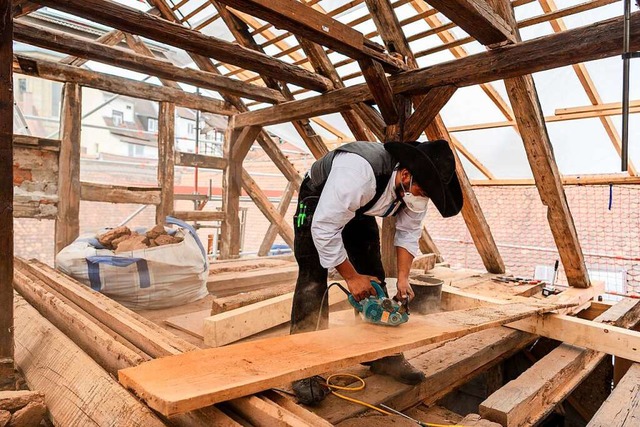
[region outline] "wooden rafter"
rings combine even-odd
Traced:
[[[166,61],[157,58],[130,52],[122,48],[109,46],[83,38],[70,35],[59,31],[47,29],[43,27],[30,25],[16,20],[14,33],[17,40],[33,45],[121,67],[165,79],[179,81],[207,89],[273,103],[283,101],[284,97],[277,91],[271,89],[245,83],[241,81],[198,70],[177,67]]]
[[[283,79],[314,90],[325,91],[331,87],[330,81],[304,69],[272,58],[264,54],[188,29],[183,26],[134,9],[105,0],[38,0],[38,3],[70,13],[89,18],[97,22],[125,31],[140,35],[179,48],[216,58],[222,61],[251,70],[258,71],[276,78]]]
[[[501,44],[507,40],[511,42],[515,42],[514,30],[508,25],[500,15],[496,13],[490,4],[484,0],[426,0],[440,12],[481,43],[485,45]]]
[[[20,55],[14,55],[13,69],[15,73],[29,75],[55,81],[76,83],[80,85],[118,94],[156,101],[168,101],[186,107],[224,115],[234,115],[237,111],[226,103],[216,99],[199,95],[168,87],[163,87],[103,73],[95,72],[71,66]]]

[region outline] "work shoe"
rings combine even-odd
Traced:
[[[405,359],[404,355],[400,354],[386,357],[373,361],[369,363],[370,369],[373,373],[381,375],[387,375],[402,383],[410,385],[417,385],[426,379],[425,374],[421,371],[413,366]]]
[[[326,380],[320,376],[316,376],[292,382],[292,389],[299,403],[311,406],[316,406],[331,392],[326,383]]]

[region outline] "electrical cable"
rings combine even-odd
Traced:
[[[341,399],[364,406],[386,415],[394,415],[394,413],[388,411],[366,402],[346,396],[335,391],[335,390],[344,391],[361,391],[366,387],[366,383],[364,379],[356,375],[343,373],[345,374],[334,374],[329,376],[326,380],[326,386],[330,389],[332,394]],[[354,386],[341,386],[331,383],[331,380],[338,377],[344,377],[354,379],[361,384]],[[398,412],[398,414],[414,421],[420,425],[426,427],[465,427],[460,425],[447,425],[424,422],[416,420]]]

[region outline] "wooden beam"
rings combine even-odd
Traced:
[[[158,168],[157,172],[158,184],[160,188],[160,202],[156,208],[156,224],[164,224],[167,216],[171,215],[174,209],[174,181],[175,169],[174,165],[175,157],[175,104],[172,103],[162,102],[159,109],[158,118]]]
[[[112,47],[84,38],[71,35],[66,33],[16,21],[14,25],[15,39],[22,42],[47,49],[70,54],[87,59],[97,61],[165,79],[182,82],[203,88],[231,94],[264,102],[273,103],[284,101],[284,97],[277,91],[271,89],[249,84],[239,80],[226,77],[203,71],[177,67],[167,61],[132,52],[118,47]]]
[[[74,83],[66,83],[63,89],[63,96],[60,127],[61,143],[59,163],[59,171],[58,194],[63,195],[58,202],[58,209],[55,226],[55,253],[59,252],[65,247],[73,242],[79,236],[79,221],[80,195],[77,190],[80,186],[80,160],[82,99],[82,88]]]
[[[622,16],[586,26],[495,49],[455,60],[420,69],[408,71],[388,78],[395,93],[424,93],[434,86],[452,85],[464,87],[570,65],[574,63],[599,59],[621,54],[622,35],[618,35],[622,26]],[[263,125],[274,124],[306,117],[311,117],[346,110],[351,104],[372,100],[371,96],[364,83],[341,89],[337,89],[326,94],[297,101],[283,103],[276,106],[240,114],[236,118],[236,126]],[[634,12],[631,18],[631,49],[640,49],[640,12]],[[548,55],[548,51],[554,51],[555,55]]]
[[[414,318],[400,328],[381,328],[375,325],[364,324],[274,338],[188,353],[154,360],[119,372],[119,382],[142,398],[153,408],[166,415],[176,414],[209,405],[213,403],[247,395],[295,380],[324,372],[336,370],[410,349],[451,339],[551,310],[558,306],[534,307],[523,304],[501,305],[499,312],[492,308],[479,308],[426,316],[422,319]],[[295,349],[301,349],[299,357],[295,354]]]
[[[198,154],[188,153],[176,151],[175,154],[175,166],[194,167],[204,168],[206,169],[223,170],[227,167],[228,163],[227,159],[220,157],[216,157]]]
[[[20,17],[31,13],[43,7],[39,5],[27,0],[13,0],[12,13],[14,18]]]
[[[119,334],[145,353],[153,357],[159,357],[197,349],[194,345],[190,344],[161,328],[150,332],[149,327],[153,323],[100,293],[95,291],[71,278],[38,261],[34,260],[27,262],[16,257],[16,264],[34,276],[45,282],[52,289],[76,305],[98,321]]]
[[[561,181],[539,102],[536,95],[535,87],[532,76],[524,76],[505,80],[505,85],[514,110],[524,145],[542,202],[547,208],[547,218],[570,286],[583,287],[590,287],[590,281],[576,229]]]
[[[260,189],[257,183],[254,181],[246,170],[242,169],[242,187],[251,198],[260,210],[271,223],[277,227],[279,233],[292,250],[294,246],[294,236],[293,229],[280,213],[276,209]]]
[[[176,89],[141,82],[129,79],[96,72],[20,55],[14,55],[13,72],[55,81],[72,83],[109,92],[148,100],[173,102],[177,105],[185,107],[223,115],[234,115],[237,111],[224,102],[215,99],[186,92]]]
[[[422,226],[421,237],[419,241],[419,245],[420,249],[423,254],[427,254],[432,253],[436,255],[436,262],[443,262],[444,260],[440,252],[425,226]]]
[[[626,174],[605,174],[601,175],[562,176],[561,180],[563,185],[635,185],[640,184],[640,177],[634,176],[629,176]],[[511,180],[505,179],[496,179],[492,180],[471,180],[472,186],[534,186],[536,182],[532,179],[515,179]]]
[[[402,62],[384,53],[382,47],[366,39],[361,33],[346,25],[306,5],[294,0],[281,0],[277,3],[267,0],[217,0],[220,2],[272,23],[276,26],[287,30],[319,44],[323,45],[352,58],[359,59],[368,58],[380,63],[390,72],[398,72],[405,68]]]
[[[225,297],[218,298],[214,298],[210,312],[206,317],[212,316],[218,314],[259,302],[263,301],[295,291],[295,283],[284,283],[286,284],[275,285],[253,291],[243,292]]]
[[[12,284],[14,268],[13,263],[14,242],[13,227],[13,120],[14,111],[12,71],[10,65],[13,55],[12,19],[12,1],[5,0],[0,3],[0,170],[4,171],[0,175],[0,239],[3,243],[0,248],[0,389],[15,388],[14,377],[13,294]]]
[[[325,91],[331,88],[331,82],[325,78],[297,66],[286,63],[235,44],[191,30],[179,24],[167,21],[147,13],[105,0],[36,0],[40,4],[93,20],[102,24],[146,37],[150,39],[192,52],[211,57],[230,64],[261,73],[296,84],[300,86],[319,91]]]
[[[124,33],[119,30],[112,30],[95,39],[95,42],[103,44],[109,46],[114,46],[120,43],[124,37]],[[88,60],[71,55],[57,61],[61,64],[66,65],[70,65],[74,66],[79,67],[85,64]]]
[[[634,363],[614,389],[610,395],[589,422],[586,427],[607,427],[611,426],[624,427],[633,427],[640,418],[640,407],[639,396],[637,389],[640,382],[640,364]]]
[[[262,243],[258,251],[258,256],[266,256],[269,252],[278,234],[279,228],[273,221],[269,226]],[[280,217],[284,218],[290,206],[294,194],[296,190],[296,186],[290,182],[285,189],[281,197],[277,210]]]
[[[160,204],[161,194],[161,189],[157,187],[123,186],[85,182],[80,182],[80,200],[113,203],[147,204],[152,205],[156,205]]]
[[[115,341],[113,337],[99,327],[88,317],[46,289],[44,283],[37,278],[26,276],[24,271],[15,271],[14,284],[16,291],[44,316],[66,335],[73,339],[78,346],[112,375],[117,375],[117,370],[137,365],[151,358],[144,358],[135,352],[119,342]]]
[[[277,266],[270,268],[261,268],[250,270],[241,271],[215,272],[210,275],[207,281],[207,286],[210,292],[217,296],[225,296],[237,294],[239,292],[248,292],[273,286],[277,284],[288,283],[294,283],[298,275],[298,268],[296,263],[286,263],[285,265]]]
[[[358,62],[369,89],[387,125],[391,125],[397,123],[399,119],[399,114],[396,109],[393,92],[383,68],[380,63],[369,59],[361,59]]]
[[[224,212],[214,211],[173,211],[170,215],[174,217],[180,219],[184,221],[223,221],[226,216]]]
[[[23,299],[17,295],[16,300],[16,363],[30,388],[44,393],[47,409],[53,422],[58,425],[112,425],[116,420],[123,425],[142,425],[152,427],[166,426],[150,409],[125,390],[85,352],[41,315]],[[43,372],[54,372],[58,375],[43,375]]]
[[[224,173],[222,182],[223,192],[222,208],[225,213],[225,218],[221,225],[220,255],[221,259],[235,258],[239,256],[240,250],[240,233],[239,202],[242,185],[242,163],[251,146],[262,129],[256,126],[234,131],[231,127],[232,120],[229,125],[229,130],[224,142],[224,156],[230,160]]]
[[[404,139],[408,141],[413,141],[418,139],[422,133],[439,113],[453,95],[457,89],[455,86],[442,86],[431,89],[422,99],[416,107],[414,112],[406,121],[404,128]]]
[[[23,135],[13,134],[13,141],[14,147],[30,148],[51,151],[59,152],[60,150],[61,141],[56,139],[52,139],[44,138],[39,137],[30,135]]]
[[[603,353],[566,344],[562,344],[537,362],[532,367],[488,397],[479,407],[481,416],[491,421],[497,422],[504,426],[534,425],[543,419],[579,385],[607,356]],[[606,325],[627,328],[633,328],[640,319],[640,301],[629,299],[618,303],[593,321]]]
[[[513,29],[494,9],[488,1],[484,0],[427,0],[427,2],[433,6],[440,12],[481,43],[485,45],[493,45],[502,43],[506,41],[513,43],[517,41]]]

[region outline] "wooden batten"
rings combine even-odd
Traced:
[[[434,86],[452,85],[462,87],[475,85],[534,72],[543,71],[577,63],[613,56],[621,53],[622,39],[622,17],[617,17],[594,24],[523,42],[443,63],[390,76],[389,80],[395,93],[424,93]],[[352,104],[371,100],[372,96],[364,83],[341,89],[337,89],[323,95],[286,103],[246,113],[239,114],[236,118],[235,126],[267,125],[343,111],[349,108]],[[630,49],[635,50],[640,49],[640,13],[636,12],[631,15],[631,38]],[[549,55],[548,51],[554,51],[555,55]]]
[[[571,185],[635,185],[640,184],[640,177],[636,176],[629,176],[626,174],[605,174],[603,175],[562,176],[561,181],[564,186]],[[472,186],[535,186],[535,180],[531,179],[515,179],[511,180],[497,179],[491,180],[471,180]]]
[[[166,21],[150,14],[104,0],[37,0],[40,4],[90,19],[96,22],[128,32],[140,35],[156,41],[189,51],[215,58],[221,61],[247,69],[263,73],[313,90],[324,91],[330,88],[330,81],[321,76],[304,69],[211,36],[207,36],[200,32],[190,30],[181,25]]]
[[[185,92],[179,89],[163,87],[134,80],[88,70],[22,55],[14,55],[13,69],[15,73],[27,75],[55,81],[72,83],[113,93],[160,102],[172,102],[184,107],[224,115],[233,115],[238,111],[224,102],[212,98]]]
[[[517,39],[513,29],[500,14],[496,12],[488,0],[430,0],[430,4],[456,24],[479,42],[485,45],[492,45],[502,43],[506,41],[515,43]],[[507,0],[502,1],[507,5]]]
[[[269,0],[217,0],[223,3],[262,19],[290,32],[312,41],[323,45],[352,58],[361,59],[366,58],[381,63],[389,73],[401,71],[405,68],[402,62],[384,53],[382,47],[367,39],[358,31],[308,6],[293,0],[281,0],[276,3]]]
[[[74,83],[68,83],[64,85],[60,128],[61,144],[59,162],[59,170],[58,193],[63,196],[59,199],[55,230],[55,253],[57,253],[76,239],[79,234],[79,221],[80,195],[77,190],[80,186],[80,156],[82,112],[82,88]]]
[[[174,163],[175,125],[175,104],[162,102],[160,106],[158,117],[158,154],[159,158],[158,169],[158,184],[160,188],[160,199],[159,204],[156,209],[156,223],[163,224],[167,215],[171,215],[174,209],[174,176],[175,172]]]
[[[80,187],[80,196],[81,200],[99,202],[140,204],[159,205],[161,200],[161,189],[157,187],[146,187],[124,186],[102,184],[87,182],[81,182]]]
[[[225,218],[225,212],[213,211],[173,211],[172,216],[176,218],[180,219],[184,221],[223,221]]]
[[[13,98],[13,82],[11,66],[13,51],[12,24],[12,1],[2,1],[0,5],[0,171],[0,236],[0,241],[4,242],[0,246],[0,389],[13,388],[14,372],[13,358],[14,354],[13,319],[13,289],[12,285],[13,273],[13,202],[13,117],[14,113]]]
[[[417,140],[426,128],[439,113],[453,95],[457,88],[454,86],[444,86],[431,89],[420,101],[416,106],[415,111],[406,121],[404,131],[404,139],[408,141]]]

